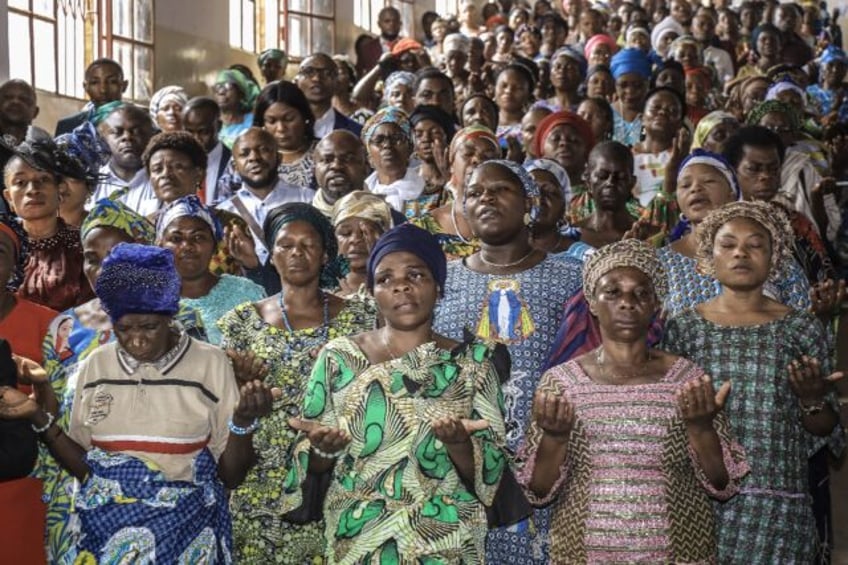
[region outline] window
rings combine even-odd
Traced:
[[[333,55],[335,51],[335,0],[279,0],[279,16],[277,28],[280,32],[280,42],[291,58],[299,59],[313,53],[322,52]]]
[[[101,6],[105,6],[105,13],[102,40],[102,51],[105,56],[115,59],[122,67],[129,84],[125,96],[134,100],[149,100],[153,92],[153,40],[153,25],[154,19],[153,0],[101,0]]]
[[[379,35],[380,31],[377,21],[379,13],[383,7],[391,5],[398,9],[401,15],[401,35],[408,37],[414,37],[414,33],[416,26],[414,5],[413,0],[355,0],[354,7],[354,24],[359,27],[363,28],[373,34]]]
[[[458,0],[435,0],[435,10],[440,16],[455,15],[459,14],[459,4]]]
[[[84,0],[8,0],[8,41],[10,46],[28,46],[28,48],[16,50],[15,55],[10,58],[10,77],[24,79],[39,89],[57,94],[78,98],[85,97],[82,85],[85,66],[85,21],[86,13]]]
[[[229,36],[230,46],[239,49],[251,52],[256,52],[256,4],[254,0],[229,0]]]

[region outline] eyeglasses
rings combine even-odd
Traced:
[[[231,83],[220,83],[213,86],[213,91],[215,94],[219,94],[223,95],[232,90],[236,89],[235,85]]]
[[[399,134],[380,134],[372,136],[369,140],[369,144],[376,146],[385,146],[387,143],[391,146],[407,142],[406,136]]]
[[[299,76],[310,79],[312,78],[329,79],[333,77],[336,73],[335,69],[328,68],[324,68],[304,67],[299,70],[298,73]]]

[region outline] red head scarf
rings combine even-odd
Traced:
[[[543,156],[543,150],[546,139],[554,127],[565,124],[574,127],[580,136],[587,144],[587,154],[594,147],[595,143],[594,135],[588,122],[575,113],[564,111],[559,111],[551,114],[544,118],[538,125],[532,142],[535,154],[539,156]]]

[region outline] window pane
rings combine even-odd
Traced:
[[[241,48],[248,51],[255,51],[255,6],[253,2],[247,0],[243,0],[242,5],[242,43]]]
[[[326,20],[314,18],[312,21],[312,36],[310,52],[317,52],[326,53],[332,55],[334,52],[333,44],[334,32],[334,25],[330,20]]]
[[[8,4],[9,8],[17,8],[23,10],[29,11],[29,0],[8,0]]]
[[[313,8],[312,13],[317,15],[334,16],[334,8],[335,4],[334,0],[313,0]]]
[[[132,97],[135,88],[136,74],[133,66],[131,45],[125,42],[118,40],[114,40],[112,46],[112,58],[120,64],[124,72],[124,75],[128,81],[127,95]]]
[[[308,0],[287,0],[288,9],[289,11],[308,12]]]
[[[59,56],[58,65],[59,82],[58,93],[65,95],[80,98],[84,97],[84,92],[81,85],[84,72],[84,17],[83,13],[72,8],[66,12],[64,7],[58,13],[57,27],[58,31]]]
[[[136,77],[134,98],[137,100],[149,100],[153,93],[153,73],[152,64],[153,60],[152,51],[151,49],[135,45],[135,67],[134,71]]]
[[[304,56],[310,52],[308,41],[305,17],[299,15],[289,14],[288,19],[288,51],[290,56],[295,57],[300,57]]]
[[[27,46],[24,48],[15,49],[14,55],[9,57],[9,69],[11,78],[20,78],[32,84],[31,67],[31,43],[29,29],[29,21],[27,17],[11,12],[8,15],[8,40],[10,46]]]
[[[113,12],[113,35],[118,35],[129,38],[132,37],[131,6],[131,0],[114,0],[112,8]]]
[[[401,35],[408,37],[414,37],[415,23],[414,4],[399,0],[392,0],[391,5],[395,6],[399,11],[401,16],[401,22],[402,26],[401,31]]]
[[[153,24],[153,12],[151,0],[135,0],[134,36],[137,41],[152,42]]]
[[[53,92],[56,90],[56,78],[55,73],[56,65],[55,32],[54,24],[37,20],[34,20],[34,35],[37,39],[34,46],[35,56],[35,87]]]
[[[277,0],[264,0],[264,28],[263,35],[265,48],[277,48],[280,44],[280,37],[278,21],[279,16],[278,9]]]
[[[54,0],[33,0],[33,12],[37,14],[49,17],[52,19],[54,15]]]
[[[230,46],[238,48],[241,46],[241,0],[229,0],[229,36]]]

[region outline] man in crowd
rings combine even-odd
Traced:
[[[128,85],[128,81],[124,77],[123,68],[113,59],[102,58],[94,61],[87,68],[84,75],[83,88],[91,101],[78,113],[58,121],[55,136],[70,132],[92,116],[95,110],[105,104],[120,100]]]
[[[219,106],[213,99],[206,97],[198,97],[190,100],[183,109],[182,120],[184,130],[193,135],[204,148],[207,153],[207,168],[204,186],[204,200],[207,205],[214,206],[230,196],[226,188],[217,186],[219,179],[223,176],[231,157],[231,151],[219,141],[218,136],[221,126],[221,115]]]
[[[324,137],[334,130],[345,129],[359,136],[363,127],[333,108],[332,101],[336,88],[336,83],[338,79],[338,68],[335,62],[329,55],[322,53],[317,53],[308,57],[302,61],[295,79],[296,84],[303,92],[311,108],[316,120],[314,127],[315,136],[320,139]]]

